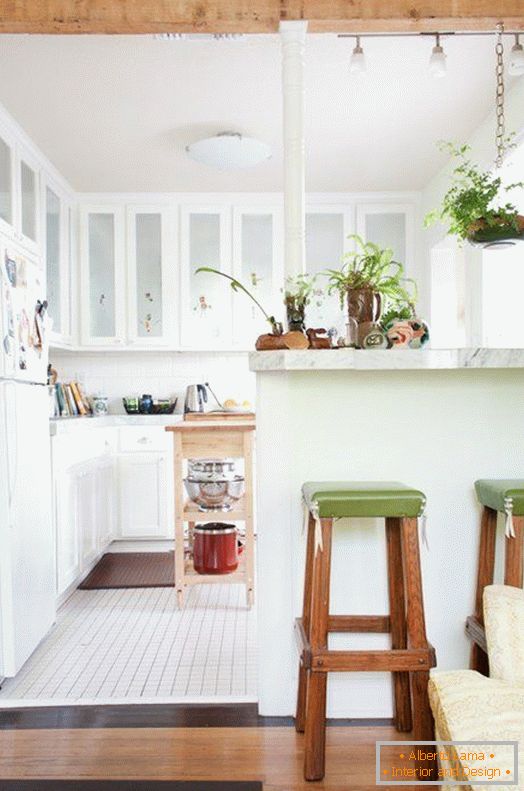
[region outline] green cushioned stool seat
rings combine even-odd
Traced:
[[[475,488],[478,500],[483,505],[502,513],[507,512],[509,506],[515,516],[524,516],[524,480],[514,480],[482,479],[475,482]]]
[[[398,482],[343,481],[345,482],[308,482],[303,485],[302,492],[304,501],[312,513],[317,513],[320,518],[363,517],[419,517],[423,512],[426,500],[424,493]]]

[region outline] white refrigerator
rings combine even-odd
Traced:
[[[45,274],[40,261],[32,258],[0,235],[0,530],[0,678],[11,677],[17,673],[53,625],[56,614],[54,530],[52,517],[51,482],[51,465],[47,379],[48,349],[46,337],[48,333]]]

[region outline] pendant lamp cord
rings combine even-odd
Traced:
[[[505,137],[504,93],[505,89],[504,84],[504,63],[503,59],[504,51],[503,39],[504,25],[502,21],[497,24],[496,61],[496,158],[495,163],[497,168],[502,167],[506,144]]]

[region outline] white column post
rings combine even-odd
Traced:
[[[291,277],[305,270],[305,153],[304,130],[304,62],[307,21],[281,21],[280,28],[282,47],[283,128],[284,180],[284,251],[285,277]]]

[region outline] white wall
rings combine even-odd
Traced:
[[[57,369],[60,381],[76,380],[84,384],[87,395],[104,394],[110,398],[110,413],[124,413],[121,397],[148,393],[156,397],[164,398],[178,396],[177,412],[182,411],[185,388],[189,384],[209,382],[219,399],[234,398],[239,401],[248,400],[254,404],[255,378],[248,370],[247,355],[242,353],[229,353],[163,352],[153,351],[121,353],[102,352],[76,353],[60,350],[51,350],[50,362]]]
[[[439,669],[467,668],[469,647],[464,632],[465,618],[472,613],[479,530],[479,510],[474,495],[473,482],[480,477],[521,478],[524,465],[523,370],[414,371],[258,373],[257,415],[259,671],[260,710],[263,715],[289,715],[294,711],[298,658],[293,637],[293,618],[300,612],[305,543],[300,491],[302,483],[309,480],[398,480],[422,490],[427,494],[429,550],[421,549],[428,637],[436,648]],[[383,527],[377,519],[336,522],[332,584],[332,613],[380,613],[388,612]],[[391,717],[390,680],[386,674],[345,674],[329,675],[329,712],[334,717]],[[388,639],[383,635],[341,636],[332,639],[332,646],[383,647]]]

